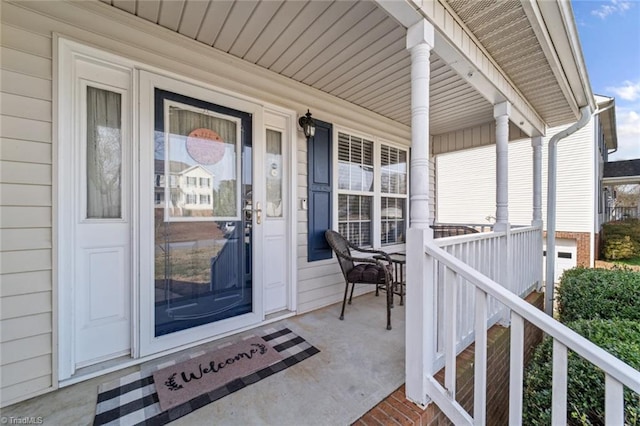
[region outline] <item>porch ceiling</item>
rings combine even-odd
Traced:
[[[447,4],[460,18],[545,121],[551,126],[555,126],[575,121],[575,116],[554,74],[529,20],[520,0],[483,1],[475,0],[447,0]]]
[[[179,0],[101,0],[106,3],[205,44],[277,73],[345,100],[408,126],[411,120],[410,103],[410,56],[405,47],[405,29],[371,1],[284,1],[226,0],[191,1]],[[493,106],[455,71],[436,55],[431,55],[431,99],[430,120],[431,134],[436,135],[489,122],[493,119]]]

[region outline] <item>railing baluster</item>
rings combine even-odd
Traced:
[[[486,327],[495,323],[500,307],[506,306],[511,312],[509,424],[522,424],[523,389],[524,329],[524,319],[553,338],[552,425],[567,425],[567,362],[569,349],[606,372],[605,417],[607,424],[622,424],[624,420],[624,388],[640,393],[640,373],[527,303],[497,283],[499,266],[496,262],[503,250],[501,240],[505,234],[480,236],[477,240],[466,239],[448,244],[425,242],[424,246],[428,260],[437,260],[438,295],[434,294],[430,300],[438,306],[431,311],[432,316],[430,324],[425,323],[422,330],[438,330],[438,352],[437,365],[418,381],[428,388],[429,395],[454,423],[467,424],[484,424],[486,420],[486,384],[487,380],[486,339]],[[512,276],[513,280],[519,281],[520,290],[529,289],[534,281],[541,279],[540,273],[542,257],[540,227],[525,230],[519,229],[512,234],[513,261],[508,265],[521,272]],[[456,389],[456,354],[474,333],[476,341],[474,399],[474,419],[454,400]],[[445,387],[441,386],[432,375],[445,364]],[[474,324],[468,324],[470,304],[475,304]],[[407,368],[407,392],[409,396],[409,384],[412,368]],[[418,394],[412,400],[422,401],[422,395]],[[437,316],[437,324],[432,320]]]
[[[567,419],[567,347],[556,339],[553,340],[552,373],[552,419],[551,423],[555,426],[566,425]]]
[[[445,315],[444,322],[445,330],[445,387],[450,394],[451,398],[455,398],[456,386],[456,345],[457,341],[456,336],[457,320],[456,322],[457,312],[457,286],[456,284],[457,274],[449,268],[445,268],[444,283],[444,297],[445,301],[444,305]]]
[[[513,311],[511,311],[510,355],[510,374],[509,397],[509,425],[522,425],[523,393],[524,361],[524,321],[522,317]]]
[[[476,286],[475,295],[475,336],[474,395],[474,424],[483,426],[486,422],[486,400],[487,378],[487,303],[488,295]]]
[[[622,384],[609,375],[605,373],[605,424],[610,425],[620,425],[624,424],[624,388]]]
[[[464,337],[463,330],[465,327],[464,318],[462,314],[467,311],[466,303],[467,303],[463,287],[459,285],[457,274],[454,283],[454,287],[456,290],[456,303],[460,303],[460,306],[457,306],[456,319],[456,325],[455,329],[456,337],[460,338]],[[456,245],[453,255],[457,258],[465,261],[462,257],[464,243]]]

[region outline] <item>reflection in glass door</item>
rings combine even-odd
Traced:
[[[155,337],[252,312],[253,299],[251,259],[252,245],[251,215],[252,203],[252,185],[251,118],[250,114],[155,88],[154,213],[155,247]]]

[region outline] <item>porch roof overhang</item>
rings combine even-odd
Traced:
[[[615,106],[615,98],[596,95],[595,98],[597,103],[598,111],[602,111],[599,114],[604,134],[606,148],[610,150],[614,150],[618,148],[616,125]]]
[[[635,159],[631,160],[627,160],[611,162],[604,163],[604,172],[603,183],[610,185],[640,184],[640,159]]]
[[[421,2],[409,0],[343,1],[274,1],[234,0],[224,1],[100,0],[104,3],[86,6],[105,10],[105,3],[125,12],[263,68],[373,112],[409,128],[411,121],[411,99],[410,56],[406,48],[406,28],[425,18],[435,26],[435,46],[431,56],[430,113],[430,134],[439,135],[462,129],[479,128],[493,122],[493,105],[505,101],[512,103],[511,121],[524,135],[544,135],[547,127],[575,121],[580,107],[593,102],[569,6],[546,7],[527,0],[506,0],[478,11],[478,2],[459,0]],[[552,19],[561,26],[561,30],[549,30],[543,22]],[[477,14],[493,19],[476,19]],[[505,20],[518,24],[505,25]]]

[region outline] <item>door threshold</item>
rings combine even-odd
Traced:
[[[146,356],[140,358],[134,359],[129,356],[123,356],[89,366],[77,369],[74,375],[67,379],[59,381],[59,388],[61,388],[85,381],[120,370],[139,365],[152,360],[206,344],[232,335],[237,334],[282,320],[296,315],[296,312],[285,309],[266,315],[265,320],[259,323],[248,326],[185,345]]]
[[[283,309],[283,310],[278,311],[265,315],[265,320],[263,324],[267,324],[271,322],[281,320],[295,315],[295,312],[287,309]]]

